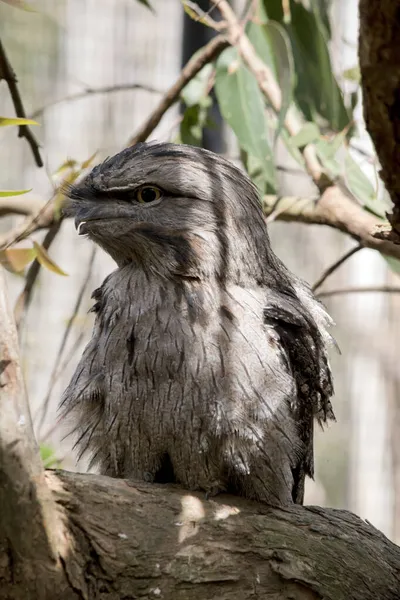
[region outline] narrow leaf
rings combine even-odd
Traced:
[[[37,256],[36,257],[39,262],[42,266],[55,273],[64,276],[68,275],[50,258],[46,250],[41,245],[34,241],[33,243],[36,251]]]
[[[348,80],[358,83],[359,83],[361,79],[361,75],[359,66],[355,66],[355,67],[347,69],[343,72],[343,77]]]
[[[250,156],[259,161],[262,167],[265,185],[270,190],[276,190],[276,177],[273,157],[268,138],[268,132],[265,114],[264,100],[254,77],[241,62],[236,48],[228,48],[219,57],[216,64],[216,73],[215,90],[221,112],[225,120],[233,130],[237,137],[241,148]]]
[[[205,97],[211,75],[214,67],[210,64],[206,64],[200,71],[184,88],[181,93],[181,98],[185,103],[187,107],[190,107],[199,104],[201,99]]]
[[[87,159],[81,163],[81,169],[83,170],[89,167],[90,166],[97,155],[98,153],[98,151],[96,151]]]
[[[297,102],[307,120],[314,121],[317,115],[325,119],[334,131],[341,131],[350,121],[351,117],[344,104],[342,93],[333,73],[328,46],[329,38],[329,33],[321,16],[321,12],[316,9],[313,2],[310,8],[306,8],[303,3],[293,0],[289,0],[291,18],[289,23],[285,25],[291,41],[297,79],[294,95]]]
[[[302,128],[296,135],[291,138],[291,142],[293,146],[300,148],[304,147],[308,144],[312,143],[318,139],[320,135],[320,131],[318,126],[312,122],[307,122]]]
[[[31,119],[25,118],[14,118],[0,117],[0,127],[8,126],[13,125],[21,126],[22,125],[38,125],[40,124]]]
[[[0,190],[0,197],[8,197],[22,195],[27,193],[31,191],[31,189],[27,189],[25,190],[10,190],[4,191],[6,190]]]
[[[385,218],[386,207],[382,203],[378,202],[376,192],[368,178],[352,157],[348,151],[345,157],[345,178],[346,184],[354,195],[360,202],[366,208],[381,218]]]
[[[270,20],[263,28],[264,33],[269,40],[272,47],[278,82],[282,93],[282,99],[281,108],[278,117],[278,122],[275,134],[275,140],[279,137],[285,122],[287,112],[292,101],[295,76],[294,69],[294,62],[290,39],[284,27],[278,23]]]
[[[35,248],[7,248],[7,249],[0,251],[0,263],[9,271],[18,273],[22,271],[36,256],[36,252]]]

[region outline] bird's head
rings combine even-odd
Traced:
[[[165,143],[140,143],[119,153],[95,167],[85,179],[70,189],[66,213],[74,217],[78,233],[86,235],[101,247],[121,266],[133,263],[164,276],[178,276],[198,278],[211,277],[228,278],[239,283],[251,277],[262,280],[274,256],[270,248],[257,190],[244,173],[227,160],[211,152],[190,146]]]

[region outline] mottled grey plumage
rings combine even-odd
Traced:
[[[332,384],[326,349],[330,318],[305,284],[291,274],[272,252],[256,188],[236,166],[211,152],[189,146],[168,144],[137,144],[97,166],[84,181],[71,189],[69,209],[80,233],[84,233],[111,255],[119,266],[94,293],[96,319],[92,338],[61,401],[65,412],[72,415],[81,453],[88,451],[103,474],[139,480],[180,483],[187,488],[216,492],[224,490],[271,504],[303,502],[304,476],[313,474],[313,417],[322,422],[333,416],[330,401]],[[161,190],[161,197],[146,204],[138,200],[157,198],[156,191],[143,190],[145,184]]]

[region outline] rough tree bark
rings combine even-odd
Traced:
[[[390,194],[394,205],[393,214],[387,215],[393,230],[383,232],[383,236],[395,243],[400,243],[400,67],[400,5],[398,0],[360,0],[359,7],[360,16],[359,57],[361,71],[365,120],[382,167],[380,174]]]
[[[104,477],[63,472],[43,472],[33,434],[17,350],[17,337],[11,311],[6,299],[4,271],[0,270],[0,600],[74,600],[158,598],[178,600],[222,600],[227,599],[314,600],[398,600],[400,593],[400,549],[370,525],[348,512],[310,507],[295,506],[285,509],[275,509],[227,496],[212,501],[172,486],[136,484]]]

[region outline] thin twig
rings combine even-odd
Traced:
[[[191,17],[194,22],[201,22],[204,24],[217,31],[221,31],[226,28],[226,24],[222,21],[216,21],[210,17],[210,13],[217,7],[211,5],[211,8],[206,11],[204,11],[199,7],[197,3],[193,2],[190,0],[185,0],[185,5],[190,9],[196,14],[196,18]]]
[[[287,205],[279,207],[281,198],[278,197],[276,203],[276,207],[265,219],[266,223],[269,224],[277,219],[282,216],[285,212],[290,211],[294,207],[297,202],[302,202],[302,207],[304,208],[308,205],[304,201],[304,199],[293,197],[291,201]],[[319,199],[311,196],[308,200],[308,204],[314,203]]]
[[[101,88],[86,88],[78,93],[71,94],[57,100],[50,102],[42,107],[35,110],[30,116],[30,118],[34,119],[41,115],[50,108],[63,103],[73,102],[87,97],[93,95],[112,93],[121,91],[140,90],[155,94],[162,94],[162,91],[150,86],[143,84],[127,83],[118,85],[99,87]]]
[[[13,244],[21,241],[36,231],[43,228],[47,228],[53,224],[54,220],[54,196],[44,204],[36,214],[30,216],[19,225],[12,230],[0,237],[0,250],[7,248]]]
[[[25,285],[16,302],[14,310],[14,314],[17,330],[20,335],[31,300],[33,289],[41,268],[40,262],[35,258],[28,270],[26,277]],[[62,219],[57,220],[59,221],[54,222],[48,231],[42,243],[43,249],[48,250],[56,237],[61,227]]]
[[[18,81],[14,71],[8,58],[4,47],[0,39],[0,80],[4,79],[8,86],[17,117],[22,118],[26,118],[26,113],[23,105],[21,96],[17,85]],[[38,143],[30,128],[25,125],[19,126],[19,137],[24,137],[30,146],[36,163],[38,167],[43,167],[43,162],[40,153]]]
[[[315,293],[332,273],[333,273],[342,265],[352,256],[363,248],[363,244],[360,243],[347,252],[330,266],[330,267],[326,269],[317,281],[313,284],[312,289]]]
[[[400,286],[370,286],[368,287],[353,287],[337,289],[322,291],[317,293],[316,296],[318,298],[335,296],[336,295],[342,295],[356,293],[400,293]]]
[[[76,300],[73,312],[67,323],[50,377],[50,381],[46,396],[42,405],[42,414],[37,428],[38,436],[39,438],[41,428],[42,428],[46,418],[50,402],[52,392],[55,384],[61,372],[60,365],[61,359],[74,322],[79,310],[92,273],[92,271],[97,249],[94,245],[92,251],[90,258],[85,279],[83,281]]]
[[[135,135],[129,140],[128,145],[132,146],[140,142],[144,142],[155,129],[168,109],[177,102],[183,89],[197,74],[205,65],[211,62],[226,48],[230,45],[229,41],[221,35],[212,39],[202,50],[197,56],[191,58],[185,66],[176,81],[165,94],[158,105]]]

